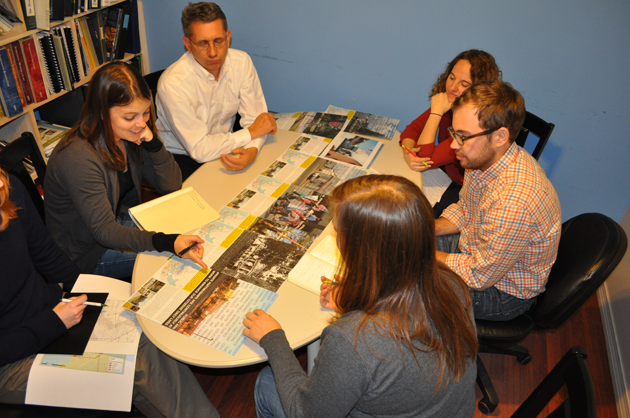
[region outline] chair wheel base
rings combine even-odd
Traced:
[[[485,415],[488,415],[492,413],[496,409],[497,405],[498,404],[494,404],[487,398],[482,398],[478,403],[478,407],[479,411]]]

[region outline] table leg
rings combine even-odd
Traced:
[[[310,375],[312,369],[314,365],[314,360],[318,353],[320,346],[320,339],[318,338],[307,346],[307,373]]]

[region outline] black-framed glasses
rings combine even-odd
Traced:
[[[452,139],[454,139],[460,146],[464,146],[464,141],[477,137],[485,135],[488,135],[498,130],[499,129],[494,129],[488,130],[475,134],[467,136],[462,135],[454,131],[452,127],[448,127],[448,131]]]
[[[193,45],[195,45],[195,47],[201,51],[205,51],[209,48],[210,44],[213,44],[216,49],[221,48],[225,45],[227,38],[222,37],[209,41],[205,40],[198,43],[195,43],[192,39],[188,38]]]

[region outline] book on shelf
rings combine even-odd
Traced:
[[[168,234],[185,234],[219,218],[219,214],[191,187],[183,189],[139,205],[129,209],[129,214],[136,225],[142,230],[161,232]]]
[[[28,70],[30,83],[32,87],[34,100],[38,103],[47,99],[48,95],[48,90],[42,72],[42,68],[33,37],[29,37],[19,41],[25,61],[26,66]]]
[[[85,18],[81,18],[76,21],[78,25],[82,44],[84,51],[87,56],[87,60],[91,71],[97,68],[99,64],[98,58],[96,54],[89,29]]]
[[[11,69],[8,52],[6,47],[0,47],[0,98],[5,116],[12,117],[17,115],[23,112],[23,108],[18,94],[16,82]]]
[[[58,31],[58,34],[62,36],[64,43],[65,50],[70,66],[72,77],[75,83],[79,82],[86,76],[83,72],[83,65],[82,61],[76,40],[72,22],[68,22],[57,27]]]
[[[65,19],[65,0],[50,0],[50,21],[61,21]]]
[[[37,25],[34,0],[20,0],[23,13],[24,21],[25,26],[27,31],[37,29]]]
[[[22,107],[24,107],[27,105],[24,94],[22,90],[22,86],[20,82],[17,70],[17,65],[14,57],[13,56],[13,52],[9,44],[5,46],[7,53],[9,61],[10,66],[10,70],[12,73],[15,81],[18,94]]]
[[[42,77],[44,81],[46,88],[47,95],[49,96],[55,93],[52,80],[51,73],[48,67],[47,61],[46,61],[42,43],[37,35],[33,35],[32,39],[35,46],[35,50],[40,64]]]
[[[104,30],[104,33],[106,44],[107,57],[110,62],[116,60],[116,50],[120,37],[124,13],[122,9],[116,7],[107,8],[107,17]]]
[[[16,64],[18,72],[19,82],[21,83],[23,92],[25,97],[26,104],[32,104],[36,102],[33,90],[30,79],[28,66],[19,41],[15,41],[10,44]]]
[[[22,20],[18,17],[17,12],[14,8],[13,4],[12,4],[11,0],[0,0],[0,14],[2,15],[12,23],[22,23]]]
[[[63,126],[49,123],[38,119],[37,123],[42,145],[46,158],[49,158],[51,154],[55,147],[63,137],[70,128]]]
[[[67,17],[72,17],[74,14],[74,0],[64,0],[64,16]]]
[[[323,275],[332,281],[336,281],[335,276],[336,271],[341,259],[336,244],[334,236],[330,235],[324,238],[310,253],[306,253],[295,266],[289,274],[287,280],[292,283],[309,291],[318,295],[320,294],[321,278]]]
[[[37,36],[44,57],[45,67],[50,77],[51,85],[53,93],[58,93],[65,88],[64,85],[64,81],[61,72],[60,66],[53,43],[52,35],[47,32],[39,32]]]
[[[101,0],[88,0],[88,10],[93,10],[100,9],[101,7]]]

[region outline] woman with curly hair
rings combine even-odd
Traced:
[[[400,136],[400,145],[409,148],[415,154],[403,151],[404,159],[412,170],[422,172],[429,169],[443,167],[452,181],[449,187],[440,200],[434,207],[434,214],[437,219],[445,208],[459,200],[459,192],[463,183],[464,170],[455,157],[455,153],[450,147],[452,140],[447,129],[452,126],[452,115],[451,108],[452,104],[468,87],[479,81],[501,78],[501,73],[492,55],[480,50],[473,49],[458,54],[447,66],[445,71],[438,77],[429,95],[431,107],[406,127]]]

